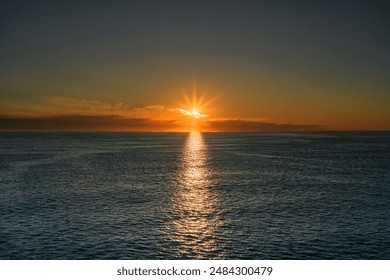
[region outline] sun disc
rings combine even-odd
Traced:
[[[191,112],[194,117],[199,117],[200,115],[200,114],[197,108],[193,108]]]

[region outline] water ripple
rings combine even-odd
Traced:
[[[205,133],[178,134],[106,133],[95,134],[85,133],[0,133],[0,216],[0,259],[390,259],[390,222],[389,218],[390,192],[390,135],[386,133],[253,134]]]

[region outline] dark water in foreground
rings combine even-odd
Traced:
[[[247,259],[390,259],[390,133],[321,133],[317,134],[173,133],[166,134],[154,133],[0,133],[0,259]]]

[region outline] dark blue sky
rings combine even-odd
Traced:
[[[177,88],[190,86],[194,80],[202,88],[224,94],[221,102],[226,110],[220,110],[222,115],[229,117],[267,117],[301,122],[313,115],[321,122],[326,122],[326,118],[321,119],[318,112],[331,110],[334,106],[339,118],[348,101],[355,98],[356,102],[351,101],[349,106],[355,106],[351,114],[380,114],[374,118],[383,120],[389,116],[384,111],[389,104],[390,35],[389,4],[377,1],[240,1],[61,1],[2,1],[0,12],[0,94],[3,100],[11,102],[32,102],[33,96],[60,96],[117,102],[122,101],[132,106],[167,103],[167,97],[173,98],[180,94]],[[254,106],[258,103],[268,104],[262,107]],[[367,103],[367,110],[361,108]]]

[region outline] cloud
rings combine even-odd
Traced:
[[[72,98],[68,98],[56,96],[40,96],[41,100],[42,100],[47,104],[56,107],[69,109],[70,107],[73,110],[84,110],[98,112],[105,111],[120,110],[127,109],[127,105],[123,103],[111,103],[94,100],[80,99]]]
[[[189,111],[181,108],[177,110],[182,114],[182,115],[187,116],[193,117],[197,119],[201,118],[205,118],[209,116],[208,115],[199,113],[197,109],[193,109],[192,111]]]
[[[324,130],[327,128],[325,126],[312,124],[308,125],[294,124],[280,124],[269,122],[260,121],[254,120],[232,119],[225,119],[219,120],[218,119],[214,120],[206,121],[202,127],[206,130],[213,131],[236,132],[236,131],[241,132],[288,132],[311,131],[315,131]]]
[[[131,108],[127,103],[121,102],[113,103],[94,100],[71,98],[55,96],[40,96],[40,99],[45,102],[45,105],[56,109],[58,115],[58,112],[65,114],[69,113],[73,114],[104,115],[122,115],[127,116],[131,115],[140,117],[145,114],[148,113],[167,111],[168,109],[161,105],[152,105],[141,107],[135,107]]]
[[[194,129],[186,120],[180,119],[166,119],[142,118],[126,117],[115,115],[95,115],[91,116],[83,115],[64,115],[36,117],[24,117],[6,116],[0,116],[0,130],[12,130],[16,131],[25,130],[38,130],[79,131],[188,131]],[[241,120],[226,119],[222,120],[208,120],[199,122],[197,128],[203,131],[243,132],[286,132],[313,131],[324,130],[326,127],[315,125],[279,124],[257,121]]]
[[[66,115],[37,117],[22,117],[6,116],[0,116],[0,130],[7,131],[91,131],[171,131],[180,130],[180,122],[162,120],[147,118],[126,118],[115,115],[96,115],[92,116],[78,115]]]
[[[290,132],[323,130],[327,128],[318,125],[278,124],[265,119],[258,120],[236,119],[213,119],[196,111],[190,111],[180,108],[173,108],[162,105],[150,105],[139,107],[131,107],[123,102],[112,103],[94,100],[71,98],[56,96],[38,96],[39,103],[31,104],[19,104],[7,107],[0,116],[0,130],[33,130],[96,131],[112,131],[116,130],[127,131],[186,131],[197,129],[204,131],[280,132]],[[196,128],[193,126],[196,118]]]
[[[113,103],[96,100],[72,98],[57,96],[35,96],[35,99],[29,100],[29,103],[13,103],[1,104],[0,109],[4,114],[18,116],[33,116],[37,117],[44,116],[73,115],[86,115],[91,116],[114,115],[132,118],[168,118],[180,114],[176,108],[172,108],[161,105],[150,105],[138,107],[132,107],[128,104],[124,102],[119,102]]]

